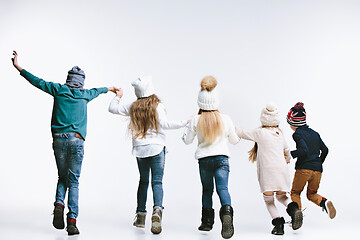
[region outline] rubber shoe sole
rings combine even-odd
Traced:
[[[138,224],[134,222],[133,225],[134,226],[138,228],[145,228],[145,224]]]
[[[63,211],[59,209],[55,209],[54,212],[53,222],[53,226],[57,229],[64,229],[65,227],[63,212]]]
[[[301,210],[297,210],[294,215],[294,217],[292,221],[292,229],[295,230],[299,229],[302,226],[303,222],[303,214]]]
[[[200,224],[202,225],[198,227],[198,230],[201,231],[208,231],[212,230],[212,226],[203,224]]]
[[[152,220],[151,232],[154,234],[158,234],[161,233],[162,229],[161,225],[161,221],[160,216],[156,215],[153,215],[151,220]]]
[[[336,214],[336,210],[331,201],[327,201],[326,203],[326,207],[328,212],[328,214],[330,218],[331,219],[335,218]]]
[[[234,229],[232,221],[232,217],[229,215],[224,215],[222,218],[222,227],[221,234],[223,238],[228,239],[232,237],[234,233]]]

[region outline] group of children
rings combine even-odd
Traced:
[[[279,125],[280,121],[279,110],[275,105],[269,104],[262,110],[260,118],[261,127],[248,131],[235,127],[230,117],[218,111],[219,103],[216,92],[217,80],[211,76],[205,77],[201,82],[201,89],[198,95],[199,112],[189,121],[171,121],[167,119],[165,108],[155,93],[151,77],[141,77],[131,83],[134,88],[137,100],[129,104],[122,104],[123,90],[115,87],[84,89],[85,72],[76,66],[69,71],[65,84],[47,82],[29,73],[18,65],[18,54],[14,51],[12,61],[15,68],[33,85],[54,97],[51,127],[53,138],[53,148],[58,171],[58,180],[54,205],[53,226],[58,229],[65,229],[64,214],[66,192],[68,191],[68,208],[66,229],[69,235],[80,234],[76,224],[78,213],[78,187],[84,151],[84,141],[86,137],[87,117],[87,103],[102,94],[110,91],[116,94],[109,106],[109,112],[130,118],[128,127],[132,135],[132,152],[137,161],[140,177],[137,194],[137,202],[136,217],[132,225],[145,228],[147,194],[150,171],[154,205],[151,220],[151,233],[158,234],[162,231],[163,195],[162,179],[164,172],[166,149],[165,130],[186,127],[182,139],[185,144],[191,144],[197,136],[198,142],[195,157],[198,161],[202,190],[202,213],[200,231],[210,231],[214,223],[214,213],[212,197],[215,185],[221,204],[219,215],[222,225],[221,234],[226,240],[234,235],[233,212],[228,186],[229,168],[229,154],[228,143],[237,144],[241,138],[255,142],[254,146],[249,152],[249,159],[257,164],[257,173],[260,189],[274,226],[272,234],[283,235],[285,220],[279,214],[274,202],[275,197],[285,208],[291,219],[291,225],[294,230],[299,229],[303,222],[300,195],[307,183],[307,198],[328,213],[330,218],[335,218],[336,211],[331,201],[317,194],[322,172],[322,165],[328,153],[328,149],[321,139],[319,134],[306,125],[306,113],[302,102],[291,108],[287,116],[287,121],[294,131],[293,138],[296,143],[296,150],[290,151]],[[297,158],[291,192],[291,201],[286,193],[290,192],[290,175],[286,165],[292,158]]]

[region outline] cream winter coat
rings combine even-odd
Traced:
[[[290,150],[285,140],[281,130],[278,128],[264,128],[260,127],[250,131],[245,131],[238,127],[236,131],[239,137],[245,139],[256,142],[258,146],[256,162],[257,164],[257,174],[261,192],[263,193],[269,191],[279,191],[290,192],[290,180],[289,171],[286,162],[290,162]]]

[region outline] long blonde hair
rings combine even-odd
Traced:
[[[224,128],[222,118],[219,111],[217,110],[206,111],[200,109],[199,111],[200,117],[197,126],[200,137],[201,136],[202,140],[208,144],[212,144],[216,139],[217,137],[222,135],[224,130]]]
[[[258,143],[257,145],[256,141],[253,147],[249,152],[248,150],[249,156],[249,161],[254,162],[252,163],[256,162],[258,147]],[[279,130],[281,133],[281,129],[277,126],[262,126],[262,128],[275,128],[279,129]]]
[[[223,120],[218,110],[206,110],[200,109],[198,113],[200,115],[197,126],[199,135],[202,141],[210,145],[215,141],[217,137],[222,135],[224,130]],[[212,76],[207,76],[202,79],[201,84],[201,91],[205,91],[212,92],[217,85],[217,80]]]
[[[133,102],[131,106],[129,111],[130,119],[129,129],[133,134],[133,138],[145,138],[148,130],[156,130],[156,133],[158,133],[159,127],[159,122],[157,110],[156,111],[158,104],[162,101],[154,94],[144,98],[140,98]]]

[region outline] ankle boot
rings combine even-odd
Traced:
[[[137,212],[134,220],[133,225],[134,226],[140,228],[145,228],[145,222],[146,216],[146,212],[138,212],[138,214]]]
[[[289,204],[288,205],[286,210],[290,217],[291,217],[292,221],[292,229],[295,230],[299,229],[302,225],[303,221],[303,216],[302,212],[299,208],[298,204],[296,202],[292,202]]]
[[[64,217],[64,206],[61,204],[55,204],[54,210],[53,213],[53,226],[57,229],[63,229],[65,228]]]
[[[276,218],[272,220],[272,225],[273,223],[274,227],[271,233],[275,235],[284,235],[284,225],[285,221],[283,217],[280,217]]]
[[[76,219],[68,218],[67,221],[67,226],[66,230],[68,233],[68,235],[75,235],[80,233],[76,225]]]
[[[152,220],[151,232],[155,234],[157,234],[161,233],[162,229],[161,225],[162,217],[162,213],[163,211],[161,207],[157,206],[156,205],[153,209]]]
[[[212,229],[214,222],[214,209],[210,208],[202,208],[202,213],[201,224],[198,229],[198,230],[203,231],[210,231]]]
[[[228,239],[232,237],[234,233],[233,218],[233,208],[229,205],[225,205],[221,207],[220,212],[220,217],[222,225],[222,227],[221,234],[223,238]]]

